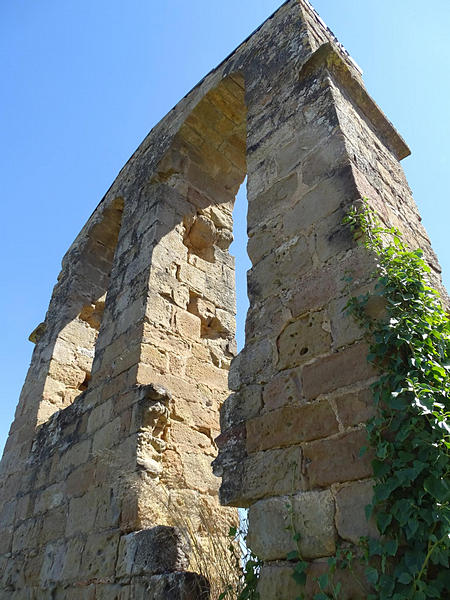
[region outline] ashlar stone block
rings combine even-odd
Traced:
[[[302,492],[292,496],[284,496],[265,499],[255,503],[249,508],[249,528],[247,542],[255,554],[264,560],[281,560],[286,559],[288,553],[297,549],[297,544],[294,539],[294,535],[299,534],[298,548],[302,557],[306,559],[328,556],[335,552],[336,533],[334,523],[334,517],[335,509],[333,496],[329,490],[324,491]]]
[[[222,472],[223,481],[226,485],[222,484],[221,493],[222,502],[232,506],[247,507],[259,499],[274,495],[282,495],[291,494],[293,490],[306,489],[300,467],[302,459],[302,452],[300,447],[292,447],[269,450],[253,454],[247,458],[236,448],[237,461],[232,463],[233,453],[230,457],[230,464],[225,464],[225,468],[215,470],[216,474]],[[222,460],[220,455],[216,462]]]
[[[326,393],[357,382],[368,380],[377,376],[378,373],[374,366],[367,362],[368,348],[367,344],[363,342],[358,342],[340,351],[318,359],[310,364],[305,365],[302,372],[303,391],[307,399],[313,399],[321,394]]]
[[[338,533],[341,538],[357,544],[364,535],[373,538],[378,538],[379,534],[374,519],[367,520],[365,512],[365,507],[371,503],[373,496],[373,482],[370,480],[366,481],[359,481],[347,484],[341,487],[335,494],[336,506],[336,524]]]
[[[95,577],[110,577],[114,574],[115,564],[120,537],[118,532],[113,530],[103,533],[94,533],[88,536],[85,543],[83,551],[79,575],[84,579],[88,580]]]
[[[292,368],[300,365],[319,355],[323,354],[329,350],[331,338],[330,331],[330,325],[326,311],[320,311],[308,314],[288,324],[277,339],[278,359],[278,367],[281,369]]]
[[[332,483],[349,481],[366,478],[372,476],[372,469],[371,464],[372,454],[369,450],[362,454],[362,447],[367,448],[368,444],[366,429],[357,429],[326,439],[314,441],[303,445],[304,459],[304,474],[311,488],[330,486]]]
[[[120,538],[119,553],[117,567],[118,576],[143,575],[150,575],[185,570],[189,563],[189,546],[186,538],[176,527],[159,526],[134,532]]]
[[[251,452],[299,444],[302,442],[327,437],[338,432],[338,424],[334,413],[328,401],[323,400],[312,404],[299,405],[293,404],[270,412],[263,415],[247,421],[247,450]]]
[[[296,600],[299,596],[300,589],[293,577],[293,566],[285,562],[271,562],[264,565],[262,568],[257,588],[259,594],[260,600]]]

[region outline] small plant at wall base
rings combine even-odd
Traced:
[[[230,527],[229,534],[230,543],[229,546],[229,551],[235,563],[235,569],[238,574],[237,581],[227,584],[217,600],[226,600],[229,598],[233,600],[259,600],[259,594],[257,590],[259,575],[262,563],[259,558],[254,555],[248,547],[246,543],[248,524],[246,520],[241,519],[241,526],[238,528],[234,526]]]
[[[341,597],[342,583],[339,581],[335,582],[334,579],[337,571],[347,570],[361,589],[364,595],[366,592],[365,587],[353,570],[353,566],[355,557],[353,550],[349,548],[339,547],[335,555],[328,559],[328,571],[317,578],[317,582],[320,592],[314,596],[314,600],[337,600]]]
[[[449,483],[450,461],[450,320],[441,305],[438,293],[429,286],[426,275],[430,270],[420,250],[408,250],[398,230],[382,226],[365,200],[361,208],[350,210],[345,220],[368,250],[377,258],[375,293],[384,299],[386,317],[378,321],[371,318],[366,310],[370,294],[351,299],[347,308],[366,330],[370,344],[369,361],[378,366],[382,374],[373,387],[376,414],[367,424],[369,443],[374,452],[373,468],[375,481],[373,500],[366,510],[368,520],[373,514],[380,534],[380,539],[368,539],[363,542],[367,578],[375,592],[367,598],[375,600],[425,600],[429,598],[445,599],[450,587],[449,561],[450,549],[450,487]],[[323,592],[315,598],[326,598]]]
[[[306,575],[308,564],[303,558],[301,554],[300,543],[300,535],[296,530],[294,523],[294,515],[293,508],[291,503],[287,503],[286,506],[290,520],[289,524],[287,528],[291,533],[294,541],[296,545],[296,549],[287,554],[286,560],[294,561],[292,576],[296,583],[301,586],[305,586],[307,577]],[[295,600],[303,600],[303,596],[302,594]]]

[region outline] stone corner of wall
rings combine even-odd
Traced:
[[[325,68],[333,74],[358,108],[368,120],[387,147],[393,152],[397,159],[401,160],[411,154],[409,147],[398,132],[366,90],[359,74],[344,57],[337,45],[332,42],[328,42],[321,45],[300,68],[300,80],[305,79],[311,76],[321,68]]]

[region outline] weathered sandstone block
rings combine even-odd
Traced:
[[[338,424],[331,406],[325,399],[311,404],[303,405],[293,404],[247,421],[247,450],[251,452],[279,447],[296,445],[304,442],[327,437],[338,432]]]
[[[151,575],[176,571],[181,571],[187,568],[189,563],[189,548],[185,537],[175,527],[158,526],[153,528],[134,532],[122,537],[120,542],[117,571],[119,576],[147,574]]]
[[[284,496],[262,500],[253,504],[249,511],[249,521],[248,544],[257,555],[265,560],[283,560],[290,552],[298,549],[304,560],[331,555],[335,552],[335,543],[336,535],[334,523],[334,502],[331,492],[327,491],[320,492],[304,492],[291,496]],[[294,534],[299,534],[298,548],[294,538]]]
[[[371,464],[372,456],[370,451],[362,452],[362,448],[367,448],[368,443],[366,431],[362,429],[357,429],[331,438],[310,442],[303,445],[304,459],[304,473],[311,488],[327,486],[335,482],[342,482],[365,478],[370,476],[372,472]]]
[[[365,507],[371,503],[373,492],[373,485],[372,481],[362,481],[347,484],[340,488],[335,494],[336,504],[336,526],[339,534],[342,539],[350,541],[357,544],[362,536],[374,538],[379,536],[375,523],[372,520],[368,523],[365,512]]]

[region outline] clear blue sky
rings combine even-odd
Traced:
[[[202,78],[282,3],[276,0],[0,0],[0,112],[2,139],[0,162],[3,216],[0,255],[2,338],[0,349],[2,380],[0,388],[0,449],[3,447],[33,347],[26,337],[43,320],[62,256],[123,165],[149,130]],[[449,207],[447,184],[450,160],[450,50],[448,42],[450,27],[450,3],[446,0],[365,0],[315,0],[314,6],[362,68],[368,90],[409,144],[413,154],[402,163],[443,268],[446,284],[450,288]],[[245,244],[242,233],[236,251],[238,263],[244,265]],[[241,297],[245,297],[244,285],[239,285]]]

